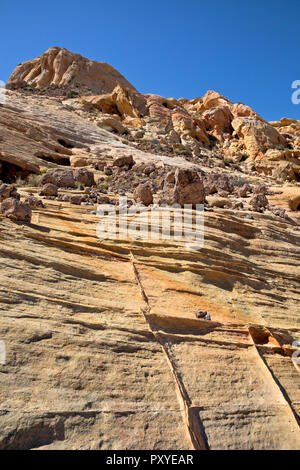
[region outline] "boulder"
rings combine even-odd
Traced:
[[[194,207],[198,204],[203,204],[205,200],[204,188],[203,183],[197,171],[193,169],[186,169],[176,168],[175,174],[169,173],[165,178],[163,190],[163,196],[160,202],[166,203],[170,205],[177,204],[183,206],[186,204],[190,204]]]
[[[110,132],[114,132],[122,134],[126,132],[127,128],[117,119],[108,115],[109,116],[105,116],[97,117],[97,118],[96,122],[98,126]]]
[[[68,202],[70,202],[72,204],[77,205],[81,205],[82,200],[82,196],[80,195],[69,195]]]
[[[262,212],[269,207],[269,203],[267,197],[263,194],[259,193],[261,194],[256,194],[250,199],[249,203],[253,211],[258,212]]]
[[[25,202],[21,202],[14,198],[11,197],[4,200],[1,205],[1,212],[4,216],[9,218],[13,220],[26,222],[30,224],[31,220],[32,212],[29,204]]]
[[[233,116],[229,108],[224,106],[219,106],[210,109],[204,112],[201,117],[205,120],[206,130],[213,130],[218,135],[224,132],[230,133],[232,129],[231,124],[232,119],[233,121]]]
[[[235,188],[235,191],[239,198],[240,197],[247,197],[248,195],[252,190],[251,186],[247,183],[243,185],[243,186]]]
[[[42,196],[57,196],[58,194],[58,189],[56,185],[51,183],[47,183],[45,184],[44,184],[39,194]]]
[[[45,184],[50,183],[60,188],[74,188],[75,186],[75,181],[72,169],[63,169],[59,168],[57,169],[52,169],[48,170],[46,174],[43,176],[42,180],[42,184]]]
[[[256,186],[253,189],[253,194],[262,194],[266,195],[268,191],[266,186],[264,184],[260,184]]]
[[[0,201],[1,203],[4,199],[12,197],[16,199],[20,199],[20,196],[16,189],[13,185],[11,185],[4,183],[0,182]]]
[[[92,172],[85,168],[77,168],[73,170],[73,177],[75,181],[76,182],[81,184],[84,186],[91,186],[95,185],[95,182],[93,172]]]
[[[32,209],[45,208],[45,206],[41,199],[38,198],[31,194],[30,195],[26,197],[24,202],[28,204],[29,204],[30,208]]]
[[[269,148],[276,148],[276,146],[286,144],[286,140],[273,126],[266,122],[253,117],[238,117],[233,120],[231,124],[237,136],[243,143],[246,150],[251,158],[255,158],[264,154]]]
[[[85,168],[78,168],[70,169],[72,168],[65,169],[63,168],[49,169],[42,179],[42,184],[50,183],[55,185],[59,188],[75,188],[75,184],[76,182],[85,186],[91,186],[95,184],[94,177],[92,172]]]
[[[208,196],[207,198],[207,202],[208,202],[210,206],[220,208],[228,208],[232,206],[232,202],[225,197],[215,196]]]
[[[130,169],[131,169],[135,163],[134,159],[133,159],[132,155],[123,155],[125,156],[121,156],[115,159],[113,163],[113,166],[120,167],[126,167]]]
[[[147,183],[141,183],[136,187],[134,191],[133,196],[135,202],[143,204],[147,206],[153,203],[153,194],[151,186]]]

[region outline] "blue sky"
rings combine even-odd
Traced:
[[[300,0],[223,0],[206,1],[186,0],[154,0],[150,1],[122,0],[52,0],[48,3],[37,0],[1,0],[0,8],[1,18],[1,29],[0,80],[5,81],[18,63],[36,57],[52,46],[60,46],[95,60],[108,62],[121,72],[139,91],[156,93],[168,97],[185,97],[191,99],[197,96],[203,96],[208,89],[216,90],[235,102],[240,101],[250,106],[268,120],[275,120],[283,117],[300,118],[300,105],[292,104],[291,97],[292,92],[291,85],[294,80],[300,80],[300,27]]]

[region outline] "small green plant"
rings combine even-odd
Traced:
[[[75,188],[79,190],[80,190],[84,187],[83,186],[79,181],[75,181]]]
[[[72,91],[68,91],[66,94],[66,98],[68,99],[72,99],[77,97],[79,93],[77,91],[71,90]]]
[[[233,164],[233,160],[229,157],[224,157],[224,161],[223,159],[225,165],[227,166],[231,164],[232,162]]]
[[[109,186],[107,183],[104,183],[100,184],[97,186],[98,190],[106,190],[110,187]]]
[[[106,178],[106,182],[111,182],[112,180],[112,176],[107,176]]]

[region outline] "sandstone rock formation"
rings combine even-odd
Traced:
[[[37,58],[18,65],[10,77],[7,83],[7,87],[11,89],[17,89],[28,86],[39,89],[44,89],[52,86],[60,87],[64,87],[78,91],[90,91],[96,93],[109,93],[119,84],[127,88],[134,90],[134,88],[121,74],[108,64],[89,60],[78,54],[75,54],[63,48],[53,47]]]
[[[248,107],[210,90],[204,97],[190,100],[140,94],[106,67],[54,48],[35,60],[22,65],[13,73],[4,105],[0,105],[0,260],[0,340],[5,343],[6,356],[0,358],[0,449],[202,449],[300,449],[300,368],[293,360],[300,337],[299,301],[300,252],[299,121],[285,119],[270,124]],[[180,239],[173,237],[174,224],[168,238],[163,231],[164,212],[158,203],[204,205],[204,246],[190,245],[191,230]],[[134,210],[119,218],[135,201],[145,203],[137,237],[130,232],[136,221]],[[37,197],[44,184],[59,187],[51,195]],[[80,95],[66,100],[65,93],[78,83]],[[149,237],[149,217],[153,209],[157,215],[155,228]],[[99,237],[99,225],[115,236]],[[108,205],[109,210],[97,213],[98,204]],[[109,80],[103,71],[113,76]]]

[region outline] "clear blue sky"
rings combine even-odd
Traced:
[[[291,103],[291,83],[300,78],[300,0],[154,0],[150,2],[141,0],[52,0],[48,2],[37,0],[0,0],[1,28],[0,79],[5,81],[18,63],[36,57],[52,46],[61,46],[92,59],[108,62],[121,72],[139,91],[156,93],[168,97],[185,97],[190,99],[199,96],[203,96],[208,89],[216,90],[233,101],[240,101],[252,107],[267,120],[274,120],[284,116],[300,119],[300,106]]]

